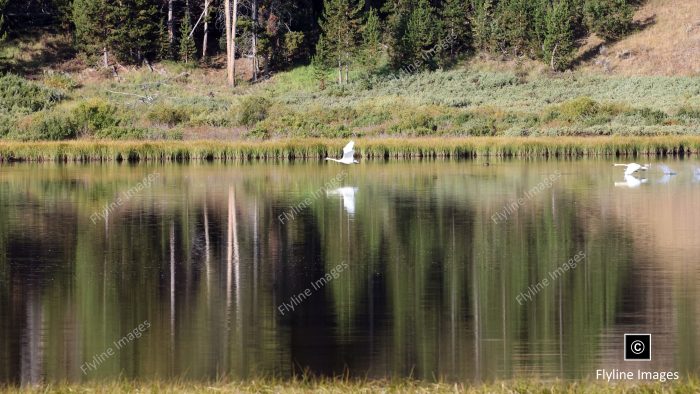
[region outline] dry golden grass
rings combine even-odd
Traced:
[[[611,384],[600,382],[533,381],[529,380],[507,381],[475,385],[460,383],[429,383],[407,379],[391,380],[356,380],[341,378],[296,378],[291,380],[264,379],[230,383],[226,382],[199,383],[179,382],[142,382],[126,381],[74,384],[62,384],[29,386],[20,388],[12,387],[0,388],[0,392],[13,393],[120,393],[124,392],[177,393],[398,393],[467,393],[471,394],[492,393],[504,394],[519,393],[601,393],[605,394],[620,393],[636,394],[649,393],[696,393],[700,387],[694,379],[675,383],[623,383]]]
[[[700,2],[696,0],[648,0],[636,13],[634,19],[641,24],[650,23],[645,28],[609,46],[607,55],[598,55],[585,67],[589,69],[600,70],[602,66],[594,64],[598,60],[608,59],[612,73],[623,75],[644,75],[695,76],[700,75]],[[586,47],[590,48],[600,43],[599,39],[592,37]],[[626,59],[619,55],[628,50],[631,54]]]

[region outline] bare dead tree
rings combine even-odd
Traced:
[[[207,55],[208,38],[209,28],[209,9],[211,0],[204,0],[204,29],[202,49],[202,59],[205,59]]]

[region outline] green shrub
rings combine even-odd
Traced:
[[[50,88],[66,91],[71,91],[81,86],[67,74],[52,72],[46,72],[43,77],[43,84]]]
[[[627,0],[586,0],[584,7],[584,11],[586,23],[589,29],[605,40],[614,40],[619,38],[628,33],[632,29],[633,14],[634,10]]]
[[[640,108],[630,111],[629,114],[634,118],[639,119],[639,123],[643,125],[658,125],[664,123],[668,117],[668,116],[665,112],[648,108]]]
[[[50,108],[65,98],[63,94],[56,90],[43,87],[35,83],[11,74],[8,74],[0,77],[0,111],[26,113],[35,112]]]
[[[238,118],[237,120],[239,125],[250,127],[267,118],[270,105],[271,105],[270,101],[263,97],[253,96],[242,98],[238,112]]]
[[[397,134],[417,136],[422,136],[434,133],[438,128],[436,120],[430,115],[423,113],[412,113],[401,120],[396,124],[391,126],[389,129],[389,134]]]
[[[587,97],[580,97],[563,103],[558,107],[559,117],[560,119],[564,119],[572,121],[580,120],[586,117],[590,117],[596,115],[600,109],[600,105],[595,101]]]
[[[104,100],[95,98],[81,103],[72,111],[72,115],[77,126],[77,132],[78,136],[92,136],[100,130],[121,125],[120,121],[116,114],[118,110],[115,106],[110,104]]]
[[[700,120],[700,107],[683,106],[679,110],[677,114],[678,117],[689,119],[695,119]]]
[[[115,126],[110,126],[96,131],[94,135],[95,138],[103,139],[124,140],[136,140],[147,139],[149,136],[149,131],[143,128]]]
[[[268,130],[262,127],[258,126],[246,132],[245,135],[246,138],[264,140],[271,138]]]
[[[195,126],[227,127],[234,125],[233,118],[234,120],[235,116],[227,111],[225,112],[206,112],[206,111],[191,116],[188,125]]]
[[[571,124],[582,124],[586,126],[598,125],[604,123],[609,122],[613,116],[621,111],[617,106],[610,104],[603,105],[587,97],[581,97],[567,101],[555,106],[550,107],[546,112],[544,118],[545,122],[556,120]]]
[[[492,118],[484,117],[486,118],[479,118],[472,122],[470,126],[465,130],[468,135],[475,136],[495,136],[498,130],[496,124],[496,119]]]
[[[358,111],[357,116],[352,120],[351,125],[355,127],[359,127],[372,126],[379,125],[391,119],[391,112],[388,110],[382,110],[366,109],[363,111]]]
[[[22,119],[19,123],[17,129],[10,132],[8,137],[12,139],[25,140],[51,140],[56,141],[60,140],[73,139],[76,137],[76,124],[73,118],[68,114],[60,112],[39,112]]]
[[[157,129],[155,130],[150,130],[145,137],[146,139],[155,140],[182,140],[184,137],[184,132],[179,129],[173,129],[167,130]]]
[[[147,112],[147,118],[155,124],[162,125],[167,125],[169,128],[180,124],[190,119],[188,111],[182,107],[178,107],[163,103],[157,103]]]

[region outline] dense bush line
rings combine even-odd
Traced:
[[[307,66],[283,75],[277,81],[255,89],[241,88],[242,94],[232,94],[223,87],[214,94],[208,80],[199,77],[161,84],[150,82],[160,77],[143,70],[124,75],[125,81],[118,85],[108,80],[84,88],[69,76],[44,75],[43,80],[32,82],[10,75],[0,78],[0,95],[6,98],[0,111],[0,138],[16,140],[114,139],[246,138],[258,140],[294,137],[334,138],[398,136],[532,136],[653,135],[698,134],[700,126],[700,91],[692,77],[647,77],[625,78],[572,74],[554,78],[546,75],[519,75],[514,73],[460,70],[416,73],[399,78],[375,79],[370,87],[358,82],[322,91],[311,87],[299,88],[295,80],[307,81],[313,71]],[[120,95],[109,93],[116,88],[129,93]],[[139,86],[149,86],[147,93]]]

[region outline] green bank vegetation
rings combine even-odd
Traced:
[[[239,9],[237,56],[215,57],[224,54],[225,35],[215,20],[223,10],[201,0],[175,5],[172,15],[152,0],[141,0],[117,7],[90,1],[43,0],[0,5],[6,19],[6,41],[0,45],[0,71],[17,73],[0,76],[0,139],[19,141],[60,140],[172,140],[189,139],[258,140],[292,138],[521,136],[690,135],[700,131],[700,88],[695,77],[620,77],[560,71],[571,66],[582,38],[592,33],[605,40],[615,40],[637,28],[630,17],[638,3],[621,0],[499,1],[384,1],[326,0],[313,6],[307,1],[282,2],[261,0]],[[28,16],[46,9],[54,13],[23,28],[18,17],[20,8]],[[505,61],[508,71],[493,69],[476,59],[483,55]],[[49,56],[56,45],[49,37],[75,37],[61,40],[69,59]],[[235,79],[222,66],[238,56],[240,67]],[[186,33],[201,14],[202,18],[190,38]],[[227,74],[237,87],[226,86]]]
[[[639,156],[692,155],[700,153],[700,136],[674,136],[670,137],[594,137],[590,138],[560,137],[555,138],[539,137],[520,138],[512,137],[427,138],[401,139],[397,138],[377,139],[360,139],[356,141],[356,152],[360,157],[369,159],[410,158],[472,158],[480,156],[558,157],[597,156]],[[231,142],[213,141],[154,141],[150,142],[132,141],[0,142],[0,161],[122,161],[233,160],[280,159],[284,160],[303,159],[318,159],[340,155],[344,140],[324,139],[293,139],[256,142],[246,141]]]
[[[322,90],[308,81],[314,77],[312,67],[301,67],[263,83],[231,90],[216,83],[214,78],[203,72],[191,72],[176,64],[166,64],[161,73],[136,70],[123,74],[119,81],[88,73],[77,75],[47,73],[35,82],[13,75],[0,76],[0,139],[22,141],[86,139],[148,140],[209,139],[236,140],[261,140],[287,138],[407,137],[520,136],[694,135],[700,131],[700,87],[693,77],[610,77],[574,73],[553,76],[535,71],[522,72],[467,69],[418,73],[394,78],[390,75]]]
[[[338,378],[327,379],[296,379],[288,381],[269,379],[255,380],[248,382],[236,383],[138,382],[124,381],[108,383],[95,383],[42,385],[22,388],[6,387],[0,391],[7,393],[106,393],[129,392],[206,393],[219,392],[256,393],[307,393],[311,392],[326,393],[465,393],[572,393],[625,393],[629,394],[664,393],[695,393],[700,389],[700,385],[694,380],[680,383],[636,383],[612,384],[585,382],[568,383],[559,381],[550,382],[522,381],[506,381],[473,386],[460,383],[428,383],[411,380],[380,381],[366,380],[353,380]]]

